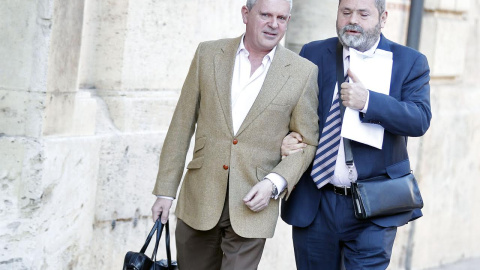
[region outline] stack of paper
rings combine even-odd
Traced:
[[[377,49],[374,54],[369,56],[350,48],[350,69],[360,80],[366,89],[388,95],[389,93],[393,60],[391,52]],[[384,132],[384,128],[378,124],[361,123],[358,111],[347,108],[344,117],[342,127],[341,136],[362,143],[381,149],[382,147]]]

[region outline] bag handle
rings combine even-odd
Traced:
[[[170,269],[172,265],[171,257],[170,242],[169,222],[168,219],[165,225],[161,223],[160,218],[158,218],[152,228],[140,252],[144,254],[155,232],[157,232],[156,234],[155,245],[152,256],[152,260],[154,263],[154,269],[156,269],[156,257],[158,249],[159,244],[163,230],[164,226],[165,228],[165,237],[167,258],[168,268]]]
[[[153,235],[157,230],[159,221],[157,220],[153,226],[143,246],[140,251],[140,253],[144,254],[150,242]]]
[[[168,265],[168,269],[170,269],[172,265],[171,259],[170,242],[169,222],[167,220],[167,223],[165,225],[166,234],[165,237],[166,247],[167,259]]]
[[[154,263],[154,270],[156,267],[155,263],[156,261],[156,257],[160,240],[164,225],[160,222],[160,217],[158,220],[157,218],[156,224],[155,222],[157,229],[155,246],[153,252],[152,257],[151,257]],[[167,222],[168,224],[168,221]]]

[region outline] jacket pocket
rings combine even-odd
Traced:
[[[195,158],[189,162],[188,166],[187,164],[187,169],[198,169],[202,167],[204,161],[204,157],[203,156],[201,157]]]
[[[201,137],[199,138],[195,141],[194,152],[195,153],[204,148],[206,143],[206,137]]]
[[[289,111],[291,106],[289,105],[285,105],[273,103],[271,103],[267,108],[267,109],[272,110],[278,111],[287,112]]]

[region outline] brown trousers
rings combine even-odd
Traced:
[[[244,238],[236,234],[231,225],[229,217],[228,201],[227,197],[222,214],[218,223],[213,229],[206,231],[200,231],[192,228],[179,219],[177,221],[176,232],[177,261],[180,270],[254,270],[258,267],[266,240],[265,238]]]

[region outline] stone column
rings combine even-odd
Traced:
[[[480,234],[477,228],[480,221],[480,217],[477,213],[480,206],[478,195],[480,188],[480,168],[477,161],[480,138],[478,131],[480,127],[478,99],[480,101],[480,88],[477,77],[480,73],[478,52],[480,48],[478,11],[480,6],[479,0],[446,0],[440,1],[426,0],[420,49],[427,56],[431,69],[431,97],[433,116],[430,129],[420,142],[421,148],[417,169],[425,203],[424,216],[416,225],[416,231],[414,239],[415,248],[412,254],[411,269],[425,268],[474,257],[480,257]]]
[[[81,41],[84,1],[41,0],[37,1],[4,1],[0,10],[0,24],[5,31],[1,31],[2,44],[0,48],[0,132],[0,181],[2,196],[0,204],[0,237],[2,244],[0,252],[0,269],[59,269],[81,267],[89,262],[88,252],[91,236],[91,221],[93,216],[95,185],[98,163],[98,146],[87,136],[93,134],[95,123],[95,104],[88,94],[77,92],[77,79]]]
[[[336,36],[336,27],[335,29],[338,0],[328,0],[324,1],[308,0],[295,0],[293,6],[291,16],[285,40],[286,47],[293,51],[298,53],[303,45],[311,41],[324,39]]]

